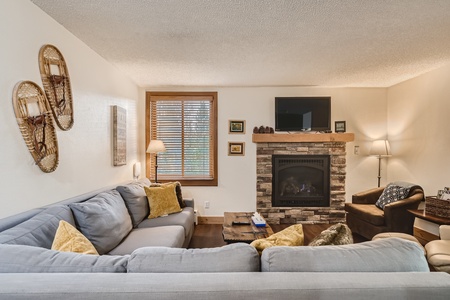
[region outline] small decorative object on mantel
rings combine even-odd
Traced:
[[[245,120],[230,120],[229,123],[229,133],[232,134],[245,134]]]
[[[73,114],[73,103],[70,80],[66,63],[63,56],[55,46],[49,45],[45,45],[40,49],[39,56],[39,66],[44,89],[46,95],[49,103],[56,123],[60,129],[65,131],[70,129],[73,125],[74,121]]]
[[[261,125],[260,127],[255,126],[253,130],[253,133],[256,134],[272,134],[274,133],[274,129],[272,127],[266,126]]]
[[[335,124],[335,132],[338,133],[345,133],[346,131],[346,121],[336,121]]]
[[[228,142],[228,155],[231,156],[241,156],[245,155],[245,142]]]
[[[51,111],[43,91],[36,83],[29,81],[22,81],[15,85],[13,93],[13,105],[15,114],[21,133],[30,152],[35,162],[43,172],[48,173],[55,171],[59,162],[59,155],[57,138]]]
[[[113,165],[115,166],[126,165],[126,110],[118,106],[112,106],[113,112]]]

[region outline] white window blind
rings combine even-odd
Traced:
[[[167,151],[158,154],[158,180],[167,181],[216,181],[216,134],[215,97],[204,95],[179,95],[150,95],[150,139],[163,140]],[[154,168],[151,167],[151,178],[154,178]],[[154,167],[154,156],[152,155],[151,163]]]

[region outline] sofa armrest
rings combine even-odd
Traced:
[[[450,240],[450,225],[442,225],[439,227],[440,239],[443,240]]]
[[[196,208],[193,206],[195,205],[194,198],[183,198],[184,201],[186,205],[186,207]]]
[[[359,204],[375,204],[381,195],[384,189],[384,187],[378,187],[380,188],[376,188],[365,191],[352,195],[352,203]]]

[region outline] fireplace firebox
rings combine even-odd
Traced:
[[[272,207],[326,207],[330,206],[330,155],[272,155]]]

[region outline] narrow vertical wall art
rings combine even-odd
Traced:
[[[70,129],[73,125],[74,121],[73,110],[73,100],[69,75],[66,63],[60,51],[55,46],[49,45],[45,45],[40,49],[39,56],[39,64],[42,81],[45,93],[49,103],[56,123],[60,129],[65,131]]]
[[[21,133],[30,152],[35,162],[43,172],[49,173],[54,171],[57,167],[59,162],[59,155],[57,138],[51,111],[43,91],[38,85],[30,81],[22,81],[15,85],[13,93],[13,105],[15,114]]]
[[[113,114],[113,165],[115,166],[126,165],[126,131],[127,133],[126,126],[126,110],[118,106],[112,106]]]

